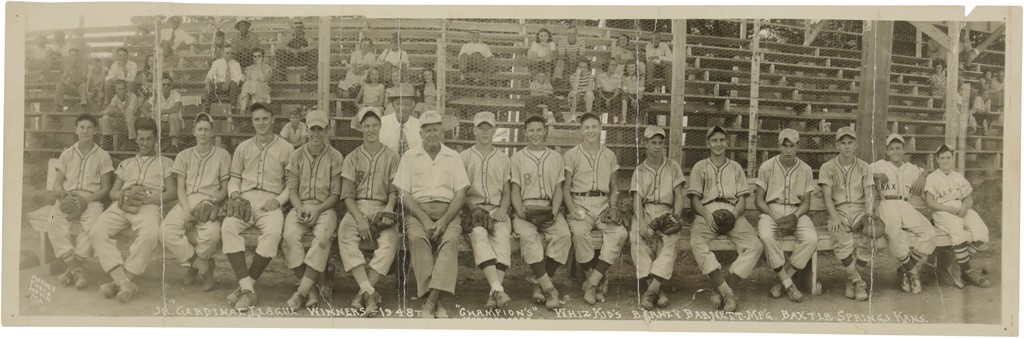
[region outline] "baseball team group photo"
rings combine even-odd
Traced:
[[[1002,268],[1006,21],[897,21],[805,19],[597,19],[379,18],[338,14],[333,16],[267,17],[177,15],[125,16],[119,21],[92,22],[83,14],[71,28],[43,25],[47,17],[34,17],[25,37],[24,152],[19,283],[20,314],[34,316],[102,316],[564,319],[864,323],[999,323],[1005,297]]]

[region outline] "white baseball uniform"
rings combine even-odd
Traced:
[[[809,198],[814,186],[812,182],[813,174],[811,167],[798,158],[792,168],[785,167],[781,161],[781,154],[767,160],[760,166],[755,184],[766,192],[765,201],[771,210],[782,215],[787,215],[795,213],[804,199]],[[808,215],[802,215],[797,220],[796,231],[792,234],[798,240],[788,261],[795,269],[803,269],[816,252],[816,248],[818,240],[814,225]],[[763,244],[769,266],[774,270],[782,269],[787,260],[785,254],[777,240],[780,236],[776,220],[766,213],[762,213],[759,218],[758,225],[758,234]]]
[[[932,216],[936,227],[950,236],[951,241],[954,246],[966,243],[981,242],[988,242],[989,238],[987,226],[975,210],[969,209],[964,217],[944,211],[935,211]],[[937,170],[927,176],[925,190],[940,204],[960,209],[965,199],[974,191],[970,184],[960,173],[953,171],[947,173]]]
[[[196,147],[191,147],[178,153],[171,171],[178,179],[185,181],[190,209],[205,200],[213,200],[221,188],[221,182],[228,180],[230,176],[231,155],[222,148],[214,147],[207,153],[200,153]],[[194,247],[187,238],[184,227],[184,214],[180,203],[176,203],[164,219],[161,239],[169,250],[182,262],[186,264],[194,255],[200,259],[210,259],[219,245],[221,233],[220,222],[212,219],[205,223],[196,225],[196,242]]]
[[[391,183],[395,177],[399,162],[398,155],[391,149],[382,145],[376,152],[372,153],[366,150],[365,145],[360,145],[345,158],[342,165],[341,176],[344,180],[341,198],[354,198],[359,210],[349,210],[341,220],[338,238],[340,254],[345,270],[350,271],[365,264],[382,275],[386,275],[395,259],[398,247],[398,225],[382,230],[376,239],[377,246],[373,252],[372,259],[367,263],[360,247],[360,241],[356,221],[351,213],[360,212],[368,219],[384,209],[393,190]]]
[[[570,192],[577,209],[584,212],[583,221],[570,218],[569,223],[576,260],[583,263],[590,262],[595,258],[595,249],[591,241],[591,232],[596,229],[602,233],[603,240],[599,259],[609,264],[613,264],[619,257],[622,249],[629,236],[625,228],[617,224],[608,224],[599,222],[599,216],[609,205],[610,183],[619,167],[615,153],[603,145],[597,154],[591,154],[584,150],[580,144],[564,153],[565,171],[573,176],[570,188]],[[603,193],[603,196],[581,196],[577,194]]]
[[[286,169],[289,176],[289,191],[296,191],[303,205],[317,206],[333,195],[340,195],[340,184],[332,187],[331,180],[341,175],[344,158],[340,152],[326,143],[319,153],[311,153],[308,142],[291,153]],[[299,222],[300,206],[294,206],[285,219],[281,245],[288,268],[293,269],[304,264],[317,271],[324,271],[331,250],[332,238],[338,227],[337,215],[333,206],[320,214],[315,225],[309,225]],[[314,237],[307,253],[302,243],[303,237],[310,232]]]
[[[642,202],[642,210],[637,210],[637,215],[644,215],[644,221],[648,222],[666,213],[672,213],[677,198],[683,199],[687,196],[677,196],[673,193],[676,187],[681,187],[685,182],[685,177],[681,168],[675,161],[665,158],[660,166],[655,167],[644,161],[634,172],[630,191],[638,195]],[[653,275],[666,279],[671,279],[674,264],[677,256],[677,245],[680,240],[681,232],[670,235],[655,233],[653,238],[642,238],[640,231],[639,217],[634,217],[630,233],[631,253],[637,268],[637,278],[641,279]]]
[[[862,160],[854,158],[854,163],[850,166],[843,166],[837,157],[821,165],[819,173],[819,183],[823,190],[828,189],[831,193],[832,199],[837,213],[849,224],[855,224],[866,215],[867,191],[874,188],[874,182],[869,164]],[[832,235],[834,251],[838,259],[843,260],[851,256],[858,261],[867,262],[870,258],[870,253],[865,245],[857,245],[849,227],[839,227]],[[840,222],[843,220],[829,220],[829,222]]]
[[[875,187],[880,191],[881,199],[877,212],[878,216],[885,224],[887,237],[889,241],[889,249],[893,256],[905,262],[912,253],[919,259],[924,259],[934,251],[936,234],[934,228],[926,217],[916,210],[909,202],[911,186],[925,170],[909,162],[904,162],[898,168],[894,163],[887,160],[879,160],[871,165],[872,173],[877,174],[884,174],[888,180],[886,184]]]
[[[272,141],[266,144],[259,144],[255,137],[246,140],[237,146],[233,156],[228,187],[229,196],[239,191],[241,197],[249,201],[252,211],[251,222],[232,217],[226,217],[222,224],[222,241],[224,254],[244,252],[245,248],[241,233],[247,229],[254,226],[260,230],[256,251],[261,257],[275,257],[281,240],[284,217],[280,208],[270,211],[261,211],[261,206],[270,199],[276,199],[281,206],[288,202],[286,166],[294,146],[279,136],[274,135]]]
[[[725,209],[731,212],[740,198],[746,198],[750,193],[746,175],[739,163],[728,159],[720,166],[715,165],[709,158],[697,162],[691,170],[687,192],[687,196],[697,196],[709,214],[721,209]],[[743,215],[736,215],[734,227],[727,235],[737,248],[738,256],[730,268],[730,272],[742,278],[746,278],[754,268],[763,250],[763,245],[756,232]],[[690,241],[693,253],[702,274],[707,275],[722,267],[708,245],[718,235],[703,217],[695,217],[691,230]]]
[[[114,170],[110,155],[97,144],[83,154],[77,143],[62,152],[56,165],[57,175],[63,175],[64,179],[62,187],[67,193],[78,193],[84,195],[92,194],[101,189],[102,176]],[[60,258],[67,260],[76,257],[83,258],[91,258],[94,254],[93,246],[89,236],[95,222],[103,211],[101,201],[89,202],[78,221],[83,229],[73,244],[70,231],[71,225],[64,213],[60,209],[60,199],[53,205],[51,217],[46,224],[46,230],[55,255]]]
[[[557,152],[547,148],[540,152],[536,152],[523,148],[513,154],[510,159],[511,165],[511,172],[510,183],[520,187],[521,198],[524,206],[542,206],[551,207],[556,187],[564,181],[564,165],[562,156]],[[523,219],[513,217],[512,226],[514,231],[520,239],[520,252],[526,264],[534,264],[542,262],[545,256],[561,264],[565,264],[571,249],[571,234],[564,216],[560,214],[556,217],[551,225],[541,228]]]
[[[499,207],[505,184],[509,182],[511,174],[511,163],[509,157],[504,153],[495,148],[489,154],[483,154],[475,147],[471,147],[460,154],[470,181],[470,185],[466,193],[466,199],[488,212],[492,212]],[[468,235],[472,246],[476,265],[493,259],[498,264],[507,267],[511,265],[511,222],[507,219],[503,221],[492,221],[493,229],[489,232],[481,227],[474,228]]]

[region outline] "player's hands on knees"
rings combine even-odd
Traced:
[[[371,239],[371,235],[370,226],[365,216],[360,219],[356,219],[356,225],[358,233],[359,238],[363,240],[367,240]]]
[[[492,219],[498,222],[504,222],[508,220],[508,210],[506,209],[501,208],[497,208],[492,211],[490,215]]]
[[[516,210],[516,217],[521,220],[526,220],[527,215],[526,214],[525,210]]]
[[[311,225],[316,223],[320,216],[320,212],[317,211],[318,208],[313,206],[304,206],[299,210],[301,210],[300,217],[300,221],[302,220],[304,215],[305,220],[304,222]]]
[[[195,218],[192,215],[192,210],[189,208],[182,208],[183,219],[182,217],[184,231],[190,231],[195,228],[196,224]]]
[[[708,214],[704,216],[704,219],[710,229],[717,229],[717,224],[715,221],[713,216],[709,213]]]
[[[827,225],[829,233],[834,233],[838,231],[843,225],[850,229],[850,226],[847,220],[837,214],[834,213],[829,215],[829,217],[827,221]]]
[[[264,202],[260,209],[263,211],[272,211],[276,210],[280,208],[280,204],[276,199],[272,198]]]

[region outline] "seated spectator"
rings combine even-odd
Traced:
[[[992,112],[989,86],[983,82],[981,89],[975,89],[974,95],[972,95],[973,99],[973,103],[970,110],[972,114],[983,113],[988,113]]]
[[[115,149],[114,145],[123,146],[130,146],[134,144],[135,136],[135,128],[128,127],[134,125],[139,104],[136,95],[128,90],[128,84],[126,80],[114,80],[113,93],[111,100],[102,114],[100,121],[100,127],[105,149]],[[121,136],[127,136],[127,143],[121,143]],[[125,149],[122,146],[117,148]]]
[[[940,62],[934,62],[934,73],[930,76],[931,94],[932,97],[938,97],[942,98],[947,96],[946,89],[946,75],[945,65]],[[934,100],[941,106],[943,100]]]
[[[48,71],[48,65],[47,60],[49,55],[47,45],[48,47],[48,38],[45,36],[37,36],[33,43],[26,49],[26,66],[31,71],[40,71],[44,72]]]
[[[350,59],[346,64],[348,71],[344,79],[338,83],[339,97],[353,97],[357,94],[362,83],[365,81],[368,70],[377,65],[377,59],[372,46],[372,40],[364,36],[359,42],[356,49],[352,53]]]
[[[53,38],[47,46],[47,58],[46,60],[47,64],[46,68],[51,71],[60,72],[64,63],[64,59],[68,52],[70,45],[66,43],[66,39],[65,34],[61,31],[56,31]],[[59,76],[53,80],[55,80],[59,80]]]
[[[605,113],[610,113],[621,106],[622,76],[617,74],[618,64],[613,58],[607,62],[606,67],[598,72],[596,76],[596,83],[598,91],[596,102],[600,112]]]
[[[355,99],[357,111],[365,107],[375,107],[383,109],[385,102],[385,89],[383,84],[379,83],[380,71],[375,68],[371,68],[367,74],[366,82],[361,87]]]
[[[307,74],[316,74],[317,52],[314,45],[310,45],[305,35],[304,24],[300,21],[293,22],[293,34],[291,38],[284,47],[277,49],[277,63],[280,74],[285,74],[287,67],[306,67]]]
[[[624,34],[619,36],[611,48],[611,59],[617,62],[616,75],[623,75],[625,72],[625,62],[635,62],[637,50],[629,45],[629,35]]]
[[[271,103],[269,80],[274,72],[273,67],[268,64],[266,55],[262,49],[256,49],[252,56],[254,64],[245,69],[245,81],[241,87],[239,99],[239,106],[241,110],[247,110],[250,105],[254,103],[260,103],[267,104]]]
[[[233,39],[230,44],[234,49],[236,59],[242,69],[246,68],[251,65],[253,61],[251,56],[253,51],[261,46],[258,35],[250,32],[251,23],[246,20],[240,20],[235,24],[234,28],[239,31],[239,35]]]
[[[226,36],[223,31],[217,30],[214,34],[212,46],[212,51],[210,63],[212,66],[212,62],[220,58],[223,53],[223,49],[227,46]]]
[[[306,143],[308,136],[308,127],[303,121],[303,114],[300,109],[296,109],[290,114],[289,122],[284,125],[279,135],[284,138],[296,148]]]
[[[669,78],[673,57],[673,53],[667,41],[663,41],[660,34],[654,34],[651,42],[645,48],[647,82],[648,86],[653,79],[665,79]]]
[[[165,64],[171,64],[176,63],[176,51],[188,48],[196,42],[195,38],[188,34],[185,30],[180,28],[182,21],[182,17],[178,16],[172,16],[167,19],[168,28],[161,30],[160,35],[160,47],[163,53],[164,60]]]
[[[94,58],[88,66],[85,83],[82,84],[80,103],[86,113],[97,113],[103,108],[105,104],[104,100],[105,96],[104,91],[104,78],[107,73],[106,68],[102,60],[98,58]]]
[[[384,84],[387,91],[390,91],[401,86],[404,82],[402,78],[402,72],[396,68],[392,68],[388,76],[389,76],[387,80]]]
[[[552,39],[552,34],[547,28],[541,28],[536,34],[534,41],[532,41],[530,48],[527,53],[527,57],[530,61],[530,70],[532,73],[545,72],[550,75],[554,67],[555,57],[557,53],[557,45]]]
[[[214,61],[205,79],[205,90],[207,94],[207,102],[212,103],[225,103],[230,104],[236,102],[235,100],[240,90],[240,84],[243,80],[243,75],[240,63],[234,59],[234,51],[232,45],[227,45],[224,49],[221,58]]]
[[[554,79],[566,79],[577,70],[571,67],[577,64],[582,52],[586,47],[585,43],[582,39],[578,39],[578,28],[574,25],[569,25],[566,31],[566,38],[558,41],[556,49],[556,59],[554,71]]]
[[[427,68],[422,71],[422,76],[423,84],[416,86],[416,90],[421,102],[413,110],[420,113],[431,110],[436,110],[437,105],[438,95],[436,84],[436,78],[433,69]]]
[[[146,56],[144,65],[142,70],[138,72],[135,78],[135,92],[141,102],[146,102],[149,98],[153,96],[153,86],[155,79],[153,74],[155,58],[152,54]]]
[[[586,113],[591,113],[593,108],[595,81],[590,66],[590,62],[585,59],[578,59],[576,71],[569,77],[570,89],[568,98],[570,106],[570,112],[574,114],[577,112],[578,103],[581,97],[584,99]]]
[[[470,41],[462,46],[459,53],[459,68],[461,72],[460,80],[464,81],[468,78],[473,81],[479,83],[487,82],[492,77],[494,70],[494,57],[488,45],[482,42],[479,30],[473,30],[470,34]]]
[[[1004,92],[1005,70],[999,70],[998,75],[994,77],[990,83],[989,95],[991,102],[992,111],[997,112],[1003,112],[1004,99],[1003,98]]]
[[[642,96],[645,89],[644,82],[644,77],[637,72],[637,62],[633,61],[628,61],[625,65],[625,74],[622,79],[622,99],[621,116],[623,121],[628,121],[627,112],[631,110],[636,111],[640,111],[640,102],[642,102]]]
[[[382,74],[390,74],[393,69],[409,67],[410,65],[409,57],[408,53],[400,48],[400,39],[398,33],[394,33],[392,36],[391,46],[380,53],[377,59],[377,64],[380,66]]]
[[[70,91],[74,95],[79,96],[83,103],[85,100],[85,91],[83,86],[86,82],[87,71],[85,61],[81,57],[78,49],[70,49],[64,65],[61,80],[57,83],[55,91],[55,105],[63,111],[69,109],[65,104],[65,97],[66,91]]]
[[[167,133],[171,141],[171,149],[165,149],[169,152],[175,152],[180,149],[180,136],[184,123],[182,112],[182,104],[180,92],[173,88],[174,83],[172,77],[167,73],[163,73],[161,80],[161,92],[159,106],[154,113],[158,114],[162,125],[166,126]],[[148,107],[156,107],[156,97],[150,97],[147,103]]]
[[[116,52],[116,59],[109,67],[108,72],[104,80],[104,91],[107,96],[103,102],[109,102],[114,92],[114,85],[117,80],[125,81],[129,92],[134,92],[133,86],[138,70],[137,64],[129,59],[128,51],[124,48],[118,48]]]
[[[554,96],[554,92],[553,87],[549,80],[549,76],[547,72],[542,71],[534,72],[533,79],[529,86],[529,95],[525,99],[525,108],[526,112],[539,114],[545,112],[539,105],[545,105],[551,111],[556,111],[560,106],[559,102]]]

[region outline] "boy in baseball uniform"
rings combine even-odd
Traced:
[[[747,178],[740,164],[726,157],[726,149],[728,144],[726,130],[719,126],[712,126],[707,133],[707,141],[712,156],[696,163],[691,171],[687,191],[695,217],[691,227],[691,235],[690,242],[694,257],[702,273],[708,276],[712,291],[711,302],[716,309],[723,308],[727,313],[738,310],[737,297],[731,288],[749,276],[762,253],[763,245],[753,227],[749,224],[744,216],[746,208],[746,198],[750,193],[747,183]],[[708,244],[718,235],[727,235],[737,248],[738,257],[730,267],[728,276],[721,270],[721,266]],[[735,219],[732,229],[721,229],[711,214],[719,209],[731,212]]]
[[[679,232],[668,235],[654,231],[650,226],[652,220],[667,213],[681,214],[686,200],[684,189],[685,177],[681,168],[676,162],[665,157],[666,132],[662,128],[651,126],[644,131],[646,150],[646,160],[633,172],[631,188],[636,216],[632,221],[630,236],[631,253],[637,269],[637,278],[642,288],[647,287],[640,299],[641,306],[650,311],[655,305],[665,307],[668,303],[668,297],[661,288],[671,277],[677,254],[676,248],[681,236]]]
[[[839,152],[838,156],[822,165],[819,172],[819,185],[821,185],[824,203],[829,216],[828,221],[828,230],[832,237],[835,254],[849,275],[849,279],[846,284],[845,297],[862,301],[868,300],[867,284],[858,271],[858,267],[867,267],[871,255],[863,244],[855,244],[854,232],[873,216],[874,212],[872,203],[874,192],[874,181],[871,174],[871,169],[867,162],[855,157],[857,143],[855,131],[849,127],[841,127],[836,134],[836,147]]]
[[[382,297],[374,288],[381,277],[387,275],[396,256],[399,236],[398,227],[392,224],[375,234],[371,229],[370,220],[379,213],[386,212],[393,213],[398,200],[397,193],[391,183],[394,179],[399,162],[397,153],[382,144],[378,138],[381,125],[381,110],[375,107],[365,107],[357,113],[358,126],[363,135],[363,144],[351,152],[343,161],[341,174],[342,182],[341,196],[346,206],[347,212],[341,221],[338,236],[338,241],[341,259],[345,270],[351,273],[360,289],[352,303],[353,308],[364,309],[366,316],[375,316]],[[360,249],[360,241],[375,241],[376,245],[371,258],[368,262]]]
[[[228,215],[222,222],[222,240],[223,248],[240,286],[228,296],[228,301],[234,303],[235,309],[241,312],[246,311],[258,301],[253,286],[277,252],[281,241],[284,218],[280,207],[289,201],[286,167],[293,148],[291,144],[273,132],[273,116],[268,107],[261,103],[255,103],[248,108],[256,134],[253,138],[245,140],[237,146],[233,155],[228,187],[229,199],[226,204]],[[260,233],[251,266],[246,264],[244,239],[240,233],[252,227],[259,229]]]
[[[54,181],[54,190],[57,200],[49,220],[46,225],[49,240],[57,257],[65,262],[68,269],[57,278],[62,285],[73,285],[78,289],[83,289],[88,284],[81,266],[84,260],[94,256],[90,233],[94,223],[103,211],[101,200],[109,193],[113,180],[112,160],[107,152],[93,141],[98,122],[92,115],[83,114],[77,117],[75,133],[78,139],[76,143],[63,151],[58,159]],[[77,203],[78,215],[64,213],[64,203]],[[76,222],[82,230],[73,243],[71,239],[71,228]]]
[[[898,134],[892,134],[887,137],[887,159],[881,159],[871,165],[876,187],[881,198],[877,207],[878,215],[884,224],[891,254],[898,259],[901,264],[897,271],[897,275],[900,279],[900,286],[903,291],[917,294],[921,292],[920,270],[926,259],[935,249],[936,232],[929,220],[914,208],[909,202],[911,196],[919,194],[923,191],[928,173],[921,168],[911,163],[903,161],[905,140]]]
[[[987,226],[973,207],[974,203],[972,195],[973,189],[970,184],[960,173],[953,171],[955,160],[954,152],[951,148],[944,144],[937,150],[936,155],[939,169],[928,175],[925,186],[925,196],[927,205],[935,211],[932,216],[936,227],[949,235],[954,248],[954,254],[958,264],[960,275],[971,284],[983,288],[989,287],[991,283],[970,265],[970,258],[982,248],[987,243],[989,238]],[[961,283],[957,286],[963,287]]]
[[[561,154],[545,146],[547,132],[546,119],[540,115],[531,115],[524,123],[528,146],[512,154],[510,184],[512,205],[515,211],[512,226],[520,241],[520,252],[524,260],[529,266],[537,283],[534,287],[532,298],[535,303],[544,303],[549,310],[562,306],[552,279],[559,266],[566,264],[571,247],[571,234],[565,219],[561,212],[562,196],[562,183],[564,179],[564,164]],[[538,221],[527,214],[532,210],[538,213],[550,212],[550,220]]]
[[[187,267],[184,277],[184,284],[188,286],[193,284],[198,276],[201,276],[203,292],[208,291],[215,287],[213,254],[218,249],[221,235],[220,220],[210,216],[210,209],[219,209],[227,195],[227,185],[230,174],[231,156],[226,150],[213,145],[212,118],[204,113],[199,113],[195,120],[193,133],[197,142],[196,146],[181,151],[176,157],[171,171],[177,179],[177,187],[178,204],[174,206],[164,219],[161,239],[169,251]],[[185,232],[195,230],[195,245],[190,244]],[[196,221],[206,218],[206,222]]]
[[[422,139],[422,146],[410,149],[402,156],[394,182],[395,186],[403,192],[401,200],[409,215],[405,219],[407,236],[411,247],[412,265],[417,283],[417,297],[426,299],[420,315],[424,318],[448,318],[447,310],[443,304],[449,295],[454,295],[457,277],[458,243],[462,234],[461,221],[459,213],[464,204],[465,191],[470,185],[460,154],[440,143],[444,136],[441,115],[435,111],[426,111],[420,118],[422,125],[420,132]]]
[[[619,168],[615,153],[601,145],[601,121],[595,114],[583,114],[580,120],[584,142],[564,153],[565,177],[564,185],[566,209],[569,215],[568,220],[577,262],[581,263],[588,276],[582,286],[584,300],[591,304],[603,300],[607,286],[605,276],[609,268],[619,257],[623,246],[628,238],[628,231],[618,224],[599,222],[600,215],[609,207],[617,205],[619,190],[615,173]],[[591,231],[596,229],[602,232],[603,241],[599,257],[595,253],[595,249],[591,241]]]
[[[114,203],[99,216],[89,234],[102,268],[112,277],[113,281],[100,285],[100,293],[107,298],[115,297],[123,303],[127,303],[139,289],[132,280],[144,272],[150,257],[158,245],[161,217],[161,203],[173,203],[176,197],[175,180],[170,171],[173,165],[172,159],[157,155],[155,147],[158,135],[156,122],[147,116],[135,120],[136,141],[139,148],[138,155],[120,162],[115,172],[116,178],[111,189],[110,198]],[[126,229],[131,229],[136,233],[136,237],[130,248],[128,258],[123,258],[114,238],[117,234]]]
[[[775,271],[779,279],[769,290],[771,298],[780,298],[784,289],[790,301],[798,302],[802,301],[803,296],[791,280],[796,271],[803,269],[816,252],[817,238],[813,223],[807,215],[810,203],[810,193],[815,189],[812,182],[813,174],[811,167],[796,156],[799,139],[798,131],[788,128],[781,131],[778,139],[781,150],[781,154],[767,160],[760,166],[756,183],[756,206],[761,212],[758,224],[758,234],[763,244],[769,266]],[[789,222],[790,227],[795,222],[795,230],[792,234],[796,237],[797,242],[791,255],[787,259],[776,237],[788,235],[780,232],[780,222]]]
[[[488,230],[483,227],[474,227],[468,235],[474,254],[475,264],[482,269],[491,290],[485,307],[489,309],[505,307],[511,300],[502,286],[506,271],[511,263],[511,225],[509,217],[511,164],[508,156],[494,147],[492,143],[497,120],[492,112],[479,112],[474,117],[474,134],[476,138],[476,144],[460,153],[470,181],[470,186],[466,193],[465,208],[469,211],[482,210],[489,215],[492,221],[492,229]]]
[[[288,213],[285,220],[281,246],[288,266],[300,281],[297,289],[286,303],[288,307],[296,311],[304,307],[310,307],[319,302],[316,292],[309,292],[326,267],[332,244],[332,236],[336,231],[338,224],[337,217],[334,207],[338,201],[341,190],[341,176],[343,157],[341,153],[328,144],[328,118],[325,112],[316,109],[306,114],[306,124],[308,128],[308,141],[291,153],[287,166],[289,199],[294,208]],[[309,250],[305,250],[301,240],[308,233],[312,233],[313,237]]]

